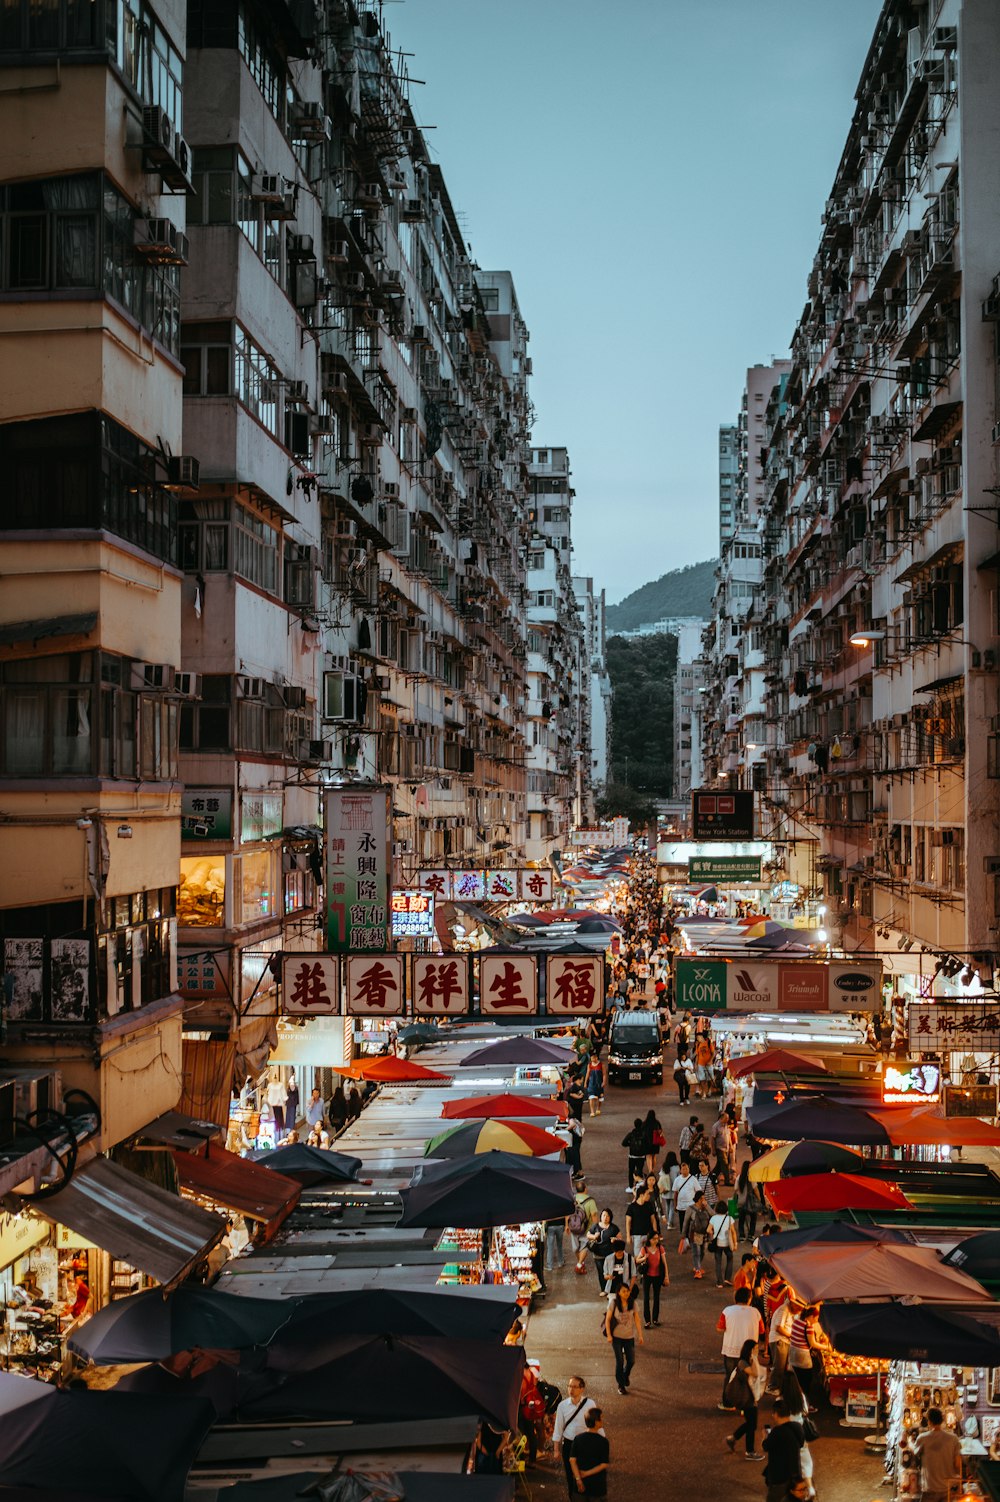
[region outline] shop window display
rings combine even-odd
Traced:
[[[181,883],[178,893],[177,910],[178,921],[182,926],[197,927],[224,927],[225,920],[226,856],[219,854],[180,859]]]

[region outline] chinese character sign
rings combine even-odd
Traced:
[[[416,955],[412,956],[412,998],[414,1014],[430,1016],[461,1015],[469,1010],[469,964],[467,955],[449,955],[444,956]]]
[[[468,901],[479,901],[484,899],[486,895],[486,872],[479,870],[474,871],[461,871],[453,873],[453,894],[455,900]]]
[[[630,819],[623,817],[615,817],[612,821],[612,837],[615,846],[622,846],[628,843],[630,834]]]
[[[553,956],[546,958],[546,1009],[548,1015],[584,1016],[599,1013],[603,1006],[603,959],[600,955],[584,957]]]
[[[232,834],[232,793],[231,789],[187,788],[182,794],[181,839],[185,841],[230,839]]]
[[[363,956],[351,955],[346,961],[346,983],[347,1011],[350,1015],[375,1017],[401,1014],[404,1010],[403,955],[380,954]]]
[[[951,1051],[992,1053],[1000,1052],[1000,1003],[940,1005],[922,1001],[910,1001],[907,1010],[908,1041],[911,1052],[947,1052]]]
[[[334,956],[314,952],[286,953],[282,960],[282,999],[281,1010],[285,1015],[304,1016],[337,1015],[340,1011],[340,961]]]
[[[390,902],[392,934],[393,938],[431,938],[435,935],[434,912],[434,895],[425,890],[398,889],[393,891]]]
[[[389,789],[352,787],[329,790],[325,796],[325,826],[327,925],[327,949],[334,954],[364,951],[387,951],[389,946],[390,798]]]
[[[532,956],[493,956],[485,953],[480,956],[480,1010],[483,1015],[510,1016],[534,1015],[538,1008],[536,959]]]
[[[895,1061],[886,1063],[882,1081],[883,1087],[882,1098],[884,1103],[891,1104],[899,1103],[921,1105],[939,1102],[941,1095],[941,1073],[939,1065]]]
[[[438,900],[451,900],[453,893],[452,880],[453,874],[449,869],[438,870],[422,870],[417,875],[417,884],[420,890],[431,893]]]
[[[553,874],[551,869],[532,870],[528,869],[519,871],[519,896],[522,901],[551,902],[553,893]]]
[[[513,870],[490,871],[486,875],[486,897],[492,901],[513,901],[517,894],[517,871]]]

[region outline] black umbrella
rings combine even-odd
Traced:
[[[355,1157],[301,1143],[295,1143],[271,1150],[258,1150],[249,1155],[257,1162],[305,1185],[313,1185],[323,1182],[349,1182],[357,1180],[363,1161]]]
[[[434,1472],[402,1472],[396,1472],[403,1490],[404,1502],[513,1502],[515,1494],[515,1478],[511,1476],[463,1475]],[[308,1493],[311,1486],[334,1479],[330,1472],[297,1472],[293,1474],[258,1481],[244,1482],[222,1489],[216,1494],[219,1502],[296,1502]],[[341,1473],[340,1480],[358,1479],[363,1482],[365,1473],[354,1473],[349,1477]]]
[[[960,1269],[982,1282],[1000,1283],[1000,1231],[984,1231],[964,1239],[943,1256],[943,1261]]]
[[[9,1373],[0,1373],[0,1488],[24,1486],[70,1498],[79,1493],[93,1493],[111,1502],[183,1502],[187,1473],[215,1416],[209,1403],[180,1399],[166,1408],[157,1401],[121,1392],[59,1391],[52,1386]]]
[[[138,1293],[111,1303],[78,1328],[68,1339],[70,1350],[97,1364],[145,1362],[157,1361],[192,1348],[230,1350],[266,1344],[291,1315],[295,1305],[289,1301],[245,1297],[186,1283],[165,1296],[159,1288]]]
[[[951,1312],[929,1305],[909,1305],[894,1302],[863,1305],[823,1303],[819,1318],[836,1349],[845,1354],[895,1360],[990,1368],[1000,1366],[1000,1334],[994,1317]]]
[[[454,1417],[474,1413],[504,1429],[517,1428],[519,1395],[525,1360],[522,1347],[492,1346],[483,1341],[434,1336],[411,1337],[382,1334],[353,1334],[329,1344],[326,1362],[309,1370],[286,1374],[272,1390],[239,1402],[240,1415],[247,1420],[268,1422],[294,1417],[319,1421],[377,1422],[389,1414],[396,1421]]]
[[[432,1024],[420,1022],[408,1025],[398,1031],[398,1040],[408,1043],[435,1043],[440,1041],[441,1035],[439,1028]]]
[[[326,1363],[345,1335],[384,1333],[409,1336],[448,1336],[501,1343],[519,1312],[514,1297],[498,1298],[468,1289],[456,1290],[376,1287],[343,1290],[307,1296],[297,1301],[287,1325],[267,1349],[267,1366],[278,1370],[298,1371]]]
[[[571,1051],[539,1039],[527,1037],[504,1038],[473,1051],[462,1061],[467,1065],[502,1064],[509,1065],[553,1063],[563,1067],[574,1061]]]
[[[423,1163],[415,1168],[409,1187],[401,1191],[403,1213],[398,1226],[484,1228],[552,1218],[571,1213],[575,1203],[570,1170],[567,1165],[496,1151],[464,1158]]]
[[[802,1096],[776,1104],[753,1105],[748,1113],[751,1130],[759,1137],[775,1140],[821,1140],[855,1146],[868,1145],[890,1145],[891,1139],[884,1125],[863,1108],[843,1104],[823,1096]]]
[[[760,1251],[765,1258],[770,1256],[772,1252],[779,1252],[814,1243],[833,1244],[853,1244],[865,1241],[875,1241],[885,1243],[914,1243],[915,1238],[905,1230],[886,1227],[867,1227],[847,1221],[830,1221],[793,1230],[784,1230],[760,1235],[758,1243]]]
[[[237,1416],[242,1407],[251,1400],[259,1399],[278,1388],[281,1380],[278,1374],[260,1370],[259,1359],[248,1364],[232,1365],[226,1361],[220,1361],[194,1377],[176,1373],[159,1364],[152,1364],[127,1374],[115,1384],[114,1393],[137,1395],[159,1402],[164,1399],[163,1411],[171,1411],[177,1399],[198,1398],[210,1406],[214,1419],[224,1419]]]

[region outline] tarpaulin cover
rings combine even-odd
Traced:
[[[378,1287],[365,1289],[345,1289],[303,1297],[289,1311],[289,1320],[268,1349],[267,1366],[282,1370],[304,1370],[326,1362],[346,1334],[392,1334],[413,1337],[429,1335],[501,1343],[518,1315],[518,1306],[512,1294],[505,1298],[466,1287],[454,1290]]]
[[[253,1161],[276,1173],[295,1180],[302,1185],[314,1185],[323,1181],[348,1182],[356,1180],[362,1167],[362,1159],[334,1151],[310,1146],[305,1143],[295,1143],[275,1149],[257,1151],[250,1155]]]
[[[989,1316],[965,1314],[924,1305],[914,1307],[899,1303],[874,1303],[865,1305],[829,1304],[822,1307],[819,1320],[836,1349],[843,1354],[948,1365],[995,1368],[1000,1365],[1000,1332]]]
[[[441,1115],[443,1119],[499,1119],[503,1118],[520,1119],[539,1117],[565,1119],[568,1113],[566,1104],[555,1099],[501,1093],[493,1095],[462,1098],[447,1102],[442,1106]]]
[[[204,1151],[193,1153],[175,1150],[173,1154],[181,1186],[258,1221],[280,1223],[297,1203],[301,1193],[299,1181],[268,1170],[213,1143],[209,1143]]]
[[[476,1049],[465,1057],[463,1064],[468,1065],[525,1065],[551,1063],[561,1067],[571,1062],[574,1057],[570,1049],[553,1044],[541,1039],[526,1037],[508,1037]]]
[[[893,1145],[1000,1146],[1000,1128],[978,1118],[944,1117],[929,1108],[903,1108],[879,1110],[873,1109],[873,1113],[884,1126]]]
[[[566,1165],[494,1151],[466,1158],[420,1164],[414,1171],[409,1187],[401,1191],[403,1210],[399,1226],[482,1228],[548,1219],[572,1213],[575,1203],[570,1170]]]
[[[803,1096],[777,1104],[752,1105],[748,1114],[751,1130],[759,1137],[781,1141],[806,1139],[838,1142],[853,1146],[870,1145],[889,1145],[890,1137],[886,1126],[867,1111],[818,1096]]]
[[[765,1195],[779,1215],[798,1212],[831,1211],[847,1209],[870,1210],[904,1210],[914,1208],[896,1183],[870,1179],[855,1174],[832,1172],[804,1175],[766,1183],[764,1187]]]
[[[763,1256],[770,1259],[775,1251],[821,1243],[833,1245],[847,1245],[874,1241],[915,1244],[915,1239],[909,1231],[899,1228],[861,1226],[848,1221],[830,1221],[801,1228],[771,1232],[760,1236],[759,1245]]]
[[[80,1492],[133,1502],[183,1502],[188,1471],[214,1418],[210,1404],[182,1397],[168,1407],[153,1399],[115,1392],[61,1392],[49,1385],[9,1373],[0,1373],[0,1486],[23,1486],[50,1490],[68,1498]]]
[[[771,1262],[805,1301],[863,1301],[898,1299],[957,1304],[992,1303],[992,1297],[976,1280],[941,1262],[935,1250],[926,1247],[873,1242],[851,1246],[815,1244],[771,1253]]]
[[[753,1073],[813,1073],[826,1071],[826,1065],[820,1058],[784,1049],[775,1048],[729,1061],[728,1071],[734,1078]]]
[[[160,1290],[145,1291],[114,1301],[75,1329],[67,1341],[71,1350],[97,1364],[107,1364],[158,1361],[195,1347],[205,1350],[230,1350],[266,1344],[294,1313],[296,1306],[293,1301],[244,1297],[193,1284],[183,1284],[165,1297]]]

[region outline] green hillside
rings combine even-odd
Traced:
[[[709,616],[717,560],[708,560],[667,573],[634,591],[618,604],[607,606],[607,632],[631,630],[670,617],[692,616],[705,618]]]

